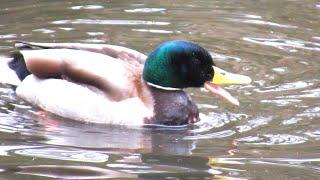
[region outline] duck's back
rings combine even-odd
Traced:
[[[134,62],[141,64],[142,64],[146,61],[147,56],[135,50],[120,46],[105,44],[100,44],[78,43],[40,43],[28,42],[20,41],[15,44],[16,48],[17,48],[21,50],[46,49],[68,49],[81,50],[93,52],[102,54],[121,60],[129,61]]]

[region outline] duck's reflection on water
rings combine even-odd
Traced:
[[[41,137],[26,143],[30,146],[23,147],[11,146],[8,150],[9,154],[14,154],[33,159],[32,163],[27,162],[18,165],[14,168],[9,168],[9,171],[14,171],[18,174],[26,174],[40,176],[70,179],[111,178],[128,178],[139,176],[147,179],[150,174],[157,174],[162,177],[172,176],[177,178],[191,172],[194,176],[212,176],[212,173],[205,173],[211,168],[207,164],[209,159],[205,157],[190,156],[196,147],[196,140],[184,140],[184,137],[192,135],[191,126],[168,128],[170,127],[132,127],[90,124],[77,122],[70,120],[60,118],[45,112],[28,110],[31,114],[27,115],[34,119],[38,119],[37,123],[33,123],[34,126],[25,126],[29,129],[21,129],[20,133],[26,134],[33,137]],[[7,126],[17,124],[11,119]],[[26,120],[24,124],[32,124]],[[78,166],[85,162],[85,166]],[[4,166],[3,171],[8,171]],[[45,160],[50,158],[50,162]],[[88,166],[89,162],[93,166]],[[22,111],[15,109],[16,112]]]
[[[187,140],[183,140],[183,138],[191,133],[189,129],[193,128],[188,126],[180,127],[161,127],[157,126],[141,127],[134,127],[111,125],[102,125],[83,123],[57,118],[51,115],[43,115],[41,123],[45,129],[42,133],[47,138],[46,144],[89,150],[96,150],[115,154],[130,153],[152,153],[161,154],[184,155],[190,155],[197,144],[195,141]]]

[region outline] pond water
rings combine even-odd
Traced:
[[[228,86],[228,91],[239,99],[242,105],[238,108],[229,105],[205,91],[194,89],[187,90],[198,104],[201,114],[201,120],[197,125],[177,128],[160,127],[156,128],[140,128],[87,124],[71,121],[48,114],[18,98],[14,92],[14,87],[0,84],[0,179],[49,179],[53,177],[64,179],[103,179],[107,178],[124,179],[233,179],[319,179],[320,175],[320,20],[320,2],[315,0],[301,1],[287,0],[209,1],[205,0],[149,1],[138,0],[134,1],[114,0],[103,1],[93,0],[68,0],[64,1],[38,0],[2,0],[0,6],[0,55],[7,55],[14,50],[13,41],[20,40],[43,42],[73,42],[106,43],[124,46],[135,49],[147,54],[160,42],[175,39],[185,39],[199,43],[210,51],[217,65],[227,70],[250,76],[253,80],[252,84],[244,86]]]

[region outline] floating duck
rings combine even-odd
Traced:
[[[219,85],[246,84],[251,82],[250,77],[230,73],[218,68],[214,63],[208,51],[193,42],[178,40],[161,43],[147,56],[134,50],[124,47],[112,45],[75,43],[48,43],[18,42],[14,45],[20,50],[8,58],[2,58],[0,67],[3,71],[0,75],[0,81],[5,81],[17,85],[16,94],[23,99],[45,110],[63,117],[80,121],[105,124],[132,125],[139,126],[148,124],[177,125],[193,124],[199,121],[199,112],[197,106],[182,89],[189,88],[199,88],[203,87],[209,91],[222,97],[234,105],[239,105],[239,102]]]

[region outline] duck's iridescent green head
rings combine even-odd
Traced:
[[[235,84],[247,84],[251,82],[250,78],[246,76],[229,73],[215,66],[209,52],[200,46],[194,43],[186,41],[177,40],[166,42],[160,45],[153,51],[149,55],[145,63],[143,73],[143,79],[150,85],[159,88],[169,90],[180,89],[190,87],[204,87],[213,93],[223,97],[234,105],[239,105],[238,100],[234,98],[226,91],[218,85]]]
[[[207,50],[196,44],[191,42],[185,41],[170,41],[162,44],[157,47],[154,51],[150,53],[145,63],[143,73],[143,77],[146,82],[165,88],[176,88],[199,87],[203,86],[206,81],[210,81],[213,77],[213,70],[212,66],[214,65],[211,57]]]

